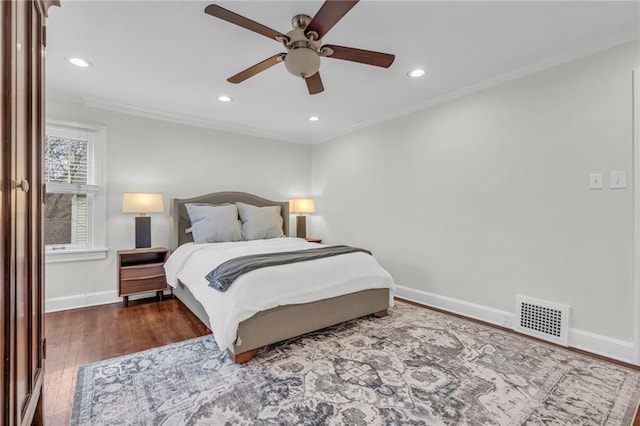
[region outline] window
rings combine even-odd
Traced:
[[[104,160],[105,128],[79,125],[69,123],[47,122],[44,148],[44,179],[46,186],[44,214],[44,243],[46,248],[47,262],[54,262],[106,258],[105,240],[105,190],[103,178]]]

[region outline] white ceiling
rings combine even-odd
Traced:
[[[360,1],[325,37],[323,42],[396,54],[396,60],[389,70],[323,57],[320,71],[326,91],[310,96],[303,81],[289,74],[281,63],[238,85],[227,83],[226,78],[283,50],[281,45],[265,37],[205,14],[202,10],[213,1],[62,1],[62,8],[50,8],[48,24],[47,67],[48,90],[51,97],[77,101],[91,105],[226,130],[304,143],[324,140],[391,117],[405,114],[448,98],[639,38],[640,2],[624,2],[504,2]],[[291,28],[290,19],[298,13],[315,14],[323,1],[219,1],[219,5],[286,34]],[[77,68],[65,61],[65,57],[81,56],[95,65],[87,69]],[[426,68],[428,75],[419,79],[408,79],[407,72],[416,67]],[[234,102],[222,104],[216,98],[223,93],[234,98]],[[307,121],[310,115],[320,116],[320,122]]]

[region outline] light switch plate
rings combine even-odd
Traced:
[[[603,177],[602,173],[592,173],[594,174],[590,174],[590,189],[602,189],[603,187]]]
[[[619,189],[626,188],[626,172],[625,170],[621,170],[619,171],[611,171],[610,174],[610,188],[613,189]]]

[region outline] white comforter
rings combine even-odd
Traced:
[[[179,281],[186,285],[208,314],[214,337],[220,348],[230,348],[235,341],[239,323],[258,312],[282,305],[305,303],[347,294],[367,289],[386,288],[391,289],[389,304],[393,306],[394,281],[388,272],[382,268],[372,256],[361,252],[284,265],[268,267],[249,272],[239,277],[229,289],[223,293],[209,287],[205,275],[224,261],[243,255],[308,249],[320,246],[298,238],[278,238],[274,239],[208,244],[184,244],[173,253],[165,265],[167,282],[175,288]]]

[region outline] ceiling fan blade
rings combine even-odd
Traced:
[[[345,47],[333,45],[326,45],[321,47],[321,53],[323,49],[330,49],[334,52],[325,56],[329,58],[339,59],[361,63],[386,68],[390,67],[395,58],[395,55],[373,51],[358,49],[349,47]]]
[[[305,79],[310,96],[311,95],[320,93],[324,91],[323,84],[319,72],[316,72],[315,74]]]
[[[254,65],[227,79],[228,82],[236,84],[240,83],[253,76],[283,61],[286,54],[284,53],[279,53]]]
[[[342,19],[349,11],[352,8],[357,4],[359,0],[343,1],[345,0],[326,0],[305,29],[305,34],[309,35],[309,32],[314,32],[318,35],[317,39],[322,39],[336,23]]]
[[[277,41],[280,37],[288,40],[287,36],[279,32],[254,21],[223,8],[214,4],[210,4],[205,9],[205,13],[218,18],[255,32]]]

